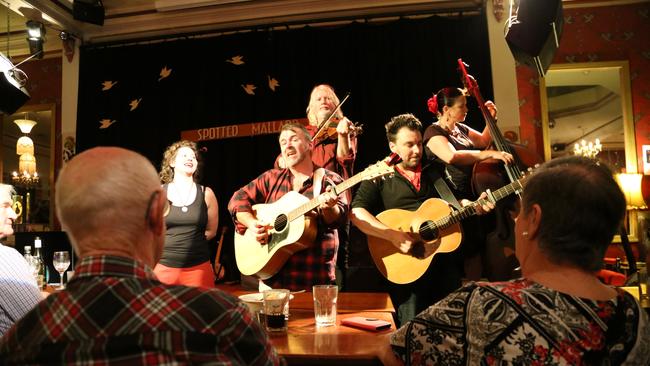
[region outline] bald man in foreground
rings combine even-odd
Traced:
[[[154,168],[144,156],[121,148],[98,147],[88,150],[75,157],[61,170],[56,186],[56,201],[57,215],[81,260],[72,279],[66,289],[51,295],[17,323],[0,342],[0,363],[109,364],[116,363],[132,365],[206,363],[248,365],[275,365],[281,363],[268,339],[245,305],[233,297],[219,290],[164,285],[155,278],[152,269],[161,256],[165,231],[163,218],[167,201]]]

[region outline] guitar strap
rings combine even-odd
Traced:
[[[325,175],[325,169],[323,168],[319,168],[314,171],[313,178],[313,198],[317,197],[321,192],[322,188],[322,184],[323,178]]]
[[[460,204],[452,192],[447,184],[442,177],[438,173],[433,175],[436,176],[434,184],[436,190],[441,198],[446,201],[453,206],[456,210],[460,210],[462,208]]]

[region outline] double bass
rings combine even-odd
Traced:
[[[467,73],[467,65],[460,59],[458,59],[459,70],[463,84],[470,95],[474,97],[489,129],[492,140],[491,144],[488,148],[509,153],[513,156],[514,164],[503,164],[499,161],[494,159],[483,160],[474,165],[472,175],[472,185],[474,192],[482,192],[488,189],[493,190],[522,178],[526,169],[542,162],[541,158],[534,152],[522,145],[510,142],[505,139],[497,125],[496,120],[490,113],[480,92],[478,84],[474,78]],[[518,200],[510,199],[497,203],[495,211],[495,229],[487,234],[485,256],[485,269],[489,280],[494,281],[508,280],[516,277],[515,272],[519,265],[516,259],[514,251],[514,218],[518,210]]]

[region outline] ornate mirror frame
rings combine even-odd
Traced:
[[[3,129],[3,139],[5,143],[3,158],[5,162],[10,160],[12,164],[3,164],[3,175],[6,183],[13,184],[10,178],[12,170],[16,170],[18,157],[15,153],[16,147],[16,140],[21,134],[17,127],[11,122],[15,119],[23,118],[27,114],[32,118],[36,118],[41,125],[36,125],[30,134],[35,144],[35,154],[37,158],[38,171],[41,177],[41,183],[37,189],[42,190],[47,190],[46,196],[49,200],[49,212],[47,221],[41,221],[22,224],[25,228],[20,228],[19,231],[41,231],[45,229],[52,230],[54,222],[54,187],[55,177],[54,173],[56,157],[55,144],[56,104],[51,103],[47,104],[27,104],[10,116],[2,115]],[[14,169],[9,169],[10,165],[14,165]],[[31,199],[37,200],[36,196]]]
[[[549,69],[547,74],[556,71],[580,70],[584,71],[595,70],[614,70],[618,71],[619,79],[619,92],[621,104],[622,119],[624,136],[625,166],[627,173],[636,173],[638,168],[637,163],[637,155],[631,94],[631,88],[629,67],[629,63],[626,59],[625,61],[615,61],[580,63],[552,64]],[[549,121],[549,110],[546,83],[545,78],[540,78],[539,86],[540,90],[540,100],[542,124],[542,129],[544,145],[544,157],[546,162],[551,159],[551,145]],[[628,234],[630,241],[638,241],[636,210],[629,211]],[[620,241],[620,236],[616,236],[613,241],[617,242]]]

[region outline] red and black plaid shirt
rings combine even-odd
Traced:
[[[172,365],[202,363],[232,365],[279,365],[281,361],[266,336],[245,305],[230,295],[219,290],[165,285],[156,280],[150,268],[131,259],[112,256],[85,257],[76,268],[75,276],[64,290],[51,295],[19,321],[0,342],[0,363],[17,364],[151,365],[156,364]]]
[[[300,251],[291,256],[287,262],[279,272],[271,278],[265,281],[268,285],[296,290],[306,289],[311,291],[311,286],[318,284],[330,284],[335,282],[335,269],[338,245],[337,227],[346,219],[349,208],[347,199],[345,194],[339,194],[338,205],[341,213],[337,222],[327,225],[319,217],[318,224],[318,232],[315,244],[311,248]],[[266,172],[233,194],[228,206],[237,230],[240,234],[244,234],[247,228],[236,219],[237,212],[253,212],[252,205],[262,203],[273,203],[292,190],[294,177],[289,169],[274,169]],[[326,170],[322,185],[322,191],[332,183],[337,185],[342,182],[342,178],[336,173]],[[306,180],[298,193],[302,194],[309,199],[313,199],[313,174],[310,179]]]

